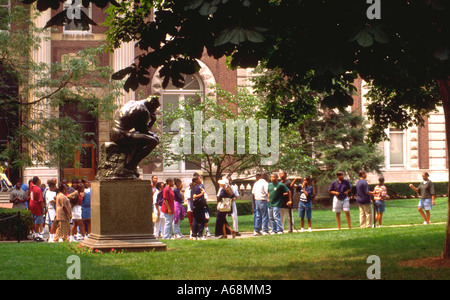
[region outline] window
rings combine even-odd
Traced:
[[[389,131],[389,140],[390,138],[389,147],[389,165],[392,166],[403,166],[404,164],[404,132],[401,130],[394,128],[390,128]]]
[[[91,33],[92,28],[89,24],[89,28],[88,30],[84,30],[81,24],[81,23],[76,24],[75,19],[78,17],[77,12],[78,9],[83,12],[89,17],[92,18],[92,6],[87,7],[89,8],[84,7],[81,3],[81,0],[67,0],[64,4],[64,9],[68,9],[71,8],[73,9],[72,14],[73,12],[73,20],[64,26],[64,33],[81,34],[87,34]]]
[[[9,17],[11,8],[11,4],[10,0],[0,0],[0,31],[5,30],[9,30],[10,28]]]
[[[190,99],[191,105],[195,105],[201,103],[201,98],[204,93],[204,89],[203,85],[201,81],[197,75],[183,75],[185,80],[185,85],[182,89],[175,87],[171,82],[163,92],[162,99],[162,107],[163,113],[178,107],[182,101]],[[178,162],[173,162],[173,164],[169,166],[164,166],[164,171],[178,171],[199,170],[200,168],[196,165],[190,162],[186,161],[182,161]],[[165,133],[171,131],[170,124],[163,124],[163,129]]]

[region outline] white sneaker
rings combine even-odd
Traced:
[[[269,235],[271,233],[264,231],[263,231],[262,235]]]
[[[308,229],[308,232],[312,232],[312,228],[310,226]]]
[[[207,240],[205,236],[204,236],[200,239],[203,240]]]
[[[302,228],[301,227],[300,232],[304,232],[304,228]]]
[[[275,234],[283,234],[285,232],[282,231],[280,231]]]
[[[206,232],[205,236],[206,235],[208,237],[212,236],[211,235],[209,229],[207,229]]]

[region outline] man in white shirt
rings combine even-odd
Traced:
[[[263,173],[263,174],[258,173],[256,176],[257,181],[254,183],[252,191],[255,201],[255,212],[254,216],[255,220],[254,225],[254,235],[261,235],[261,234],[265,235],[269,234],[268,221],[269,221],[268,212],[268,189],[267,174]],[[262,233],[260,232],[262,228]]]

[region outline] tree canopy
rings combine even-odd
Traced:
[[[109,2],[113,4],[110,35],[113,39],[113,48],[118,46],[120,42],[134,40],[142,52],[131,66],[116,73],[113,78],[120,79],[127,77],[124,89],[134,89],[149,82],[149,68],[162,66],[161,71],[165,85],[171,80],[175,86],[183,86],[183,78],[179,73],[192,74],[200,68],[196,61],[205,53],[216,58],[228,56],[232,67],[254,67],[262,60],[269,69],[279,68],[290,82],[297,85],[307,85],[316,91],[327,94],[322,102],[331,108],[351,105],[352,82],[356,74],[368,82],[389,93],[388,102],[384,99],[378,99],[377,115],[372,117],[388,125],[394,116],[404,116],[402,123],[420,124],[422,116],[442,102],[446,116],[447,141],[450,142],[449,128],[450,124],[450,2],[438,0],[392,0],[388,1],[374,0],[369,5],[366,1],[336,0],[211,0],[123,1],[119,4],[111,0],[82,0],[84,6],[93,3],[104,8]],[[23,0],[27,3],[37,2],[38,10],[54,9],[64,0]],[[420,88],[438,83],[440,98],[430,96],[430,90]],[[445,257],[450,257],[450,227],[448,230]],[[128,22],[134,16],[141,22]],[[157,5],[158,9],[152,14],[152,5]],[[372,10],[378,7],[378,11],[373,18]]]

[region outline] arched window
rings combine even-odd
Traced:
[[[176,87],[170,82],[166,89],[162,89],[162,108],[163,114],[171,109],[175,107],[179,107],[181,102],[184,100],[188,100],[190,104],[195,105],[200,103],[205,94],[205,90],[204,85],[200,77],[196,74],[192,75],[183,75],[186,83],[182,89]],[[164,166],[164,172],[181,172],[200,169],[197,165],[187,161],[178,161],[168,166]],[[170,129],[170,124],[163,124],[164,128],[164,132],[168,132]]]

